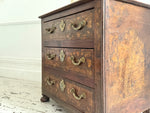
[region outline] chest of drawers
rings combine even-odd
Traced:
[[[149,84],[150,76],[150,6],[133,0],[81,0],[74,3],[41,16],[40,15],[42,26],[42,96],[41,101],[45,102],[52,98],[60,104],[69,110],[69,113],[140,113],[150,108],[150,82]]]

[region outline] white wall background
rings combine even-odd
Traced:
[[[63,6],[70,3],[71,0],[0,0],[0,76],[3,76],[13,78],[23,79],[37,81],[41,81],[41,30],[40,19],[37,17],[53,10]],[[150,0],[138,0],[142,2],[149,3],[150,5]]]
[[[0,23],[7,22],[5,23],[10,22],[26,21],[37,20],[39,19],[37,17],[42,14],[49,12],[55,9],[65,5],[71,2],[69,1],[71,0],[0,0],[0,15],[1,13],[0,19]]]
[[[150,4],[150,0],[136,0],[147,4]]]
[[[41,30],[40,19],[37,17],[53,10],[63,6],[70,3],[70,0],[0,0],[0,76],[3,76],[13,78],[30,80],[37,81],[41,81]]]

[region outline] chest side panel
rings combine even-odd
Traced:
[[[109,3],[106,15],[106,24],[107,32],[106,30],[105,49],[105,61],[106,83],[106,99],[107,113],[118,113],[118,111],[121,113],[135,113],[142,112],[150,107],[149,100],[150,102],[150,94],[149,90],[150,86],[149,80],[150,80],[150,28],[150,9],[127,3],[118,1],[111,0],[107,3]]]

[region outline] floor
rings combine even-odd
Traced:
[[[67,113],[63,108],[58,105],[52,100],[49,102],[44,103],[40,102],[41,92],[41,84],[37,82],[26,81],[13,79],[8,78],[0,77],[0,113]]]

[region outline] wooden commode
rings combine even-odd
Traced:
[[[145,4],[134,0],[81,0],[76,2],[41,16],[40,15],[42,26],[42,96],[41,101],[45,102],[52,98],[61,105],[69,110],[69,113],[140,113],[150,109],[150,5]]]

